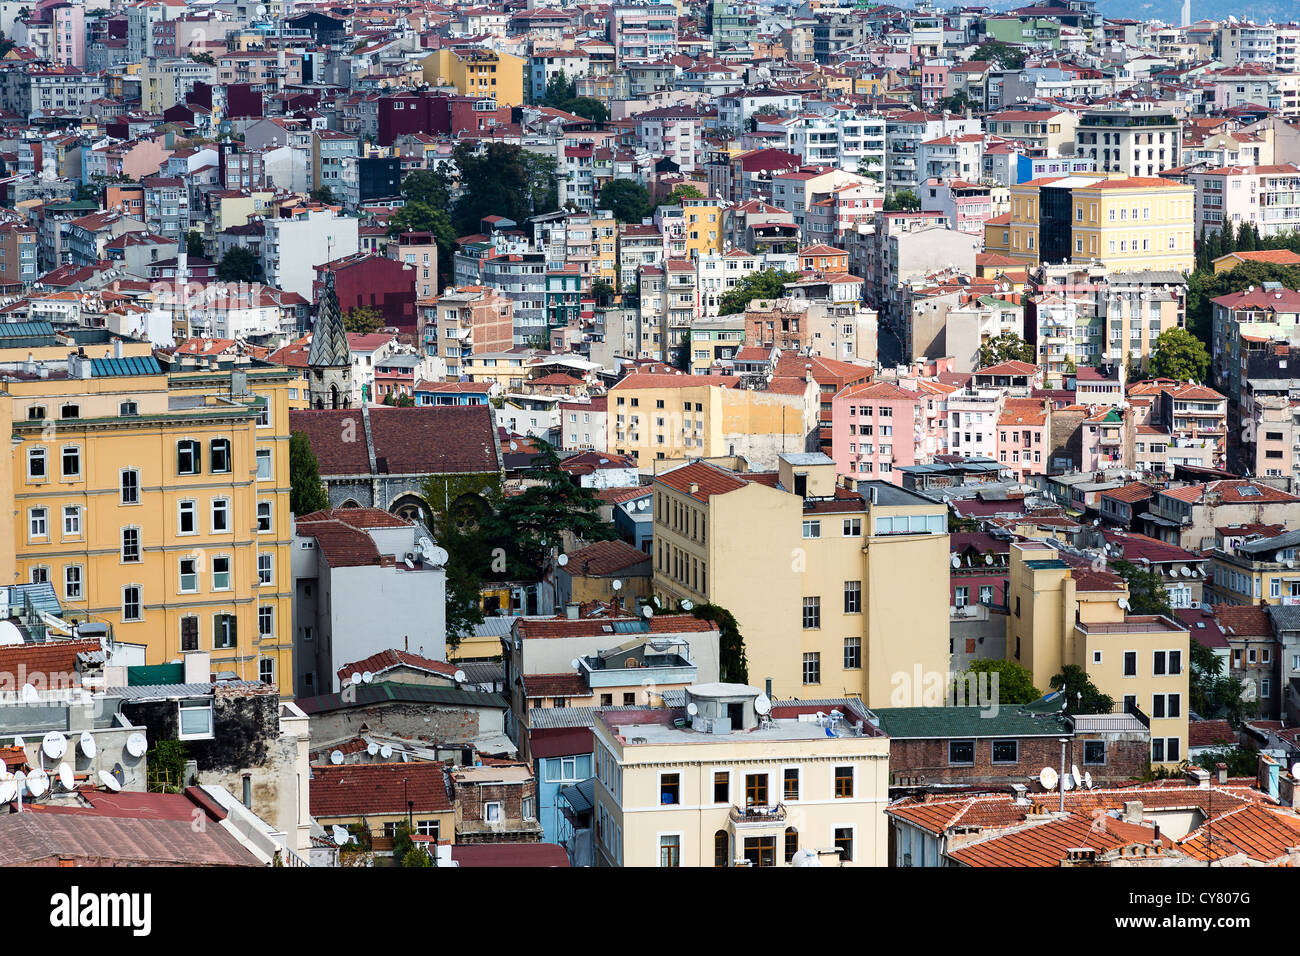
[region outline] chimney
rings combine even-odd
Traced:
[[[1218,762],[1215,766],[1215,770],[1216,782],[1221,785],[1225,785],[1228,780],[1228,768],[1226,762]]]
[[[1141,822],[1143,814],[1143,804],[1139,801],[1125,801],[1123,807],[1123,813],[1122,820],[1127,823],[1132,823],[1136,824]]]
[[[699,486],[698,483],[692,482],[689,486],[689,493],[692,495],[698,494],[699,490]]]
[[[118,359],[123,359],[123,345],[120,338],[113,338],[112,349],[113,358]]]
[[[577,620],[579,617],[580,606],[578,603],[570,602],[565,605],[565,617],[569,620]]]
[[[1210,773],[1201,767],[1190,766],[1185,772],[1185,778],[1188,785],[1201,789],[1208,789],[1210,785]]]

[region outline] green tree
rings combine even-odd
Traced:
[[[1172,616],[1172,611],[1167,590],[1160,575],[1155,571],[1144,569],[1124,560],[1116,560],[1111,563],[1110,569],[1124,580],[1129,590],[1129,600],[1131,613],[1146,615],[1162,614]]]
[[[394,834],[392,851],[394,863],[403,865],[403,859],[414,849],[414,843],[410,836],[412,832],[407,823],[400,823],[397,827]]]
[[[567,102],[565,107],[566,111],[593,121],[602,125],[609,117],[609,111],[605,104],[599,100],[591,97],[576,97]]]
[[[189,259],[205,259],[205,249],[202,235],[197,231],[191,230],[186,235],[186,254]]]
[[[753,299],[777,299],[786,295],[785,283],[798,281],[799,274],[771,268],[746,275],[736,286],[724,293],[719,302],[719,315],[726,315],[744,312]]]
[[[320,475],[318,462],[305,433],[294,431],[291,435],[289,460],[291,484],[291,509],[295,516],[300,516],[329,508],[328,496]]]
[[[1193,637],[1190,643],[1189,704],[1191,709],[1205,719],[1225,719],[1235,728],[1240,726],[1244,720],[1258,713],[1258,701],[1243,701],[1242,696],[1244,687],[1240,679],[1223,673],[1224,659]]]
[[[920,209],[920,199],[912,190],[902,189],[894,192],[885,198],[883,204],[884,211],[916,211]]]
[[[409,232],[427,232],[432,234],[437,248],[437,263],[439,276],[445,280],[453,271],[457,234],[449,215],[442,209],[422,200],[409,200],[388,219],[388,236],[395,236]]]
[[[1194,272],[1188,278],[1186,301],[1187,329],[1203,342],[1209,342],[1211,334],[1212,300],[1221,296],[1242,291],[1249,287],[1260,289],[1268,282],[1277,282],[1289,289],[1300,289],[1300,267],[1257,262],[1244,262],[1219,275],[1207,270]],[[1269,248],[1287,248],[1300,253],[1300,239],[1294,236],[1270,238],[1264,244]],[[1216,259],[1219,254],[1212,247],[1207,254]],[[1212,233],[1207,241],[1212,245],[1216,234]]]
[[[598,278],[593,280],[591,290],[598,306],[607,306],[612,300],[616,292],[615,287],[606,280]]]
[[[936,108],[941,112],[948,112],[954,114],[963,114],[975,105],[967,94],[965,90],[960,90],[955,93],[939,100]]]
[[[423,203],[437,210],[447,210],[451,205],[451,179],[441,166],[433,170],[415,170],[408,174],[402,182],[401,193],[407,203]]]
[[[215,65],[215,62],[211,53],[204,51],[190,54],[190,59],[196,62],[211,65]]]
[[[692,359],[691,352],[691,340],[690,331],[685,331],[678,344],[674,349],[672,363],[674,367],[685,372],[690,372]]]
[[[1114,700],[1109,696],[1100,692],[1083,669],[1076,665],[1064,665],[1061,672],[1050,679],[1051,689],[1062,691],[1066,704],[1067,714],[1101,714],[1113,712]]]
[[[1247,222],[1242,222],[1239,229],[1237,240],[1237,247],[1239,251],[1255,251],[1259,246],[1259,236],[1256,228],[1253,223]]]
[[[521,224],[531,217],[555,210],[558,206],[555,158],[509,144],[493,142],[481,149],[468,142],[457,145],[453,153],[454,164],[459,173],[460,194],[454,205],[453,224],[458,235],[477,232],[483,218],[497,214]]]
[[[570,81],[567,77],[565,72],[562,68],[548,80],[541,104],[556,109],[564,109],[570,100],[574,99],[576,94],[576,80]]]
[[[1227,772],[1230,777],[1256,777],[1258,770],[1258,752],[1236,747],[1200,753],[1194,760],[1195,764],[1212,773],[1216,772],[1216,765],[1221,762],[1227,764]]]
[[[349,310],[343,317],[345,332],[356,334],[366,334],[378,331],[384,326],[384,316],[380,310],[371,306],[358,306]]]
[[[1024,67],[1026,56],[1025,52],[1002,41],[996,40],[988,40],[978,46],[967,59],[973,62],[989,62],[1005,70],[1018,70]]]
[[[880,164],[871,162],[868,157],[860,157],[856,171],[857,175],[880,183],[882,176]]]
[[[1004,331],[981,345],[978,356],[979,366],[983,368],[1009,361],[1018,361],[1036,364],[1036,358],[1033,347],[1013,332]]]
[[[403,857],[400,865],[403,867],[433,867],[434,865],[427,850],[423,847],[413,847],[413,849],[406,853]]]
[[[328,186],[320,186],[309,191],[309,198],[314,202],[325,204],[336,204],[338,201],[335,197],[332,189]]]
[[[1160,334],[1156,341],[1156,348],[1151,360],[1152,375],[1184,381],[1204,382],[1210,366],[1210,356],[1203,343],[1184,328],[1173,327]]]
[[[999,704],[1009,705],[1030,703],[1039,699],[1044,695],[1033,685],[1032,676],[1028,670],[1013,661],[1001,659],[983,659],[973,661],[966,667],[966,672],[972,674],[989,674],[991,682],[996,677]]]
[[[632,180],[613,179],[602,188],[600,195],[600,207],[609,210],[620,223],[639,224],[653,212],[653,205],[649,194],[644,186]]]
[[[705,198],[704,193],[690,183],[679,183],[659,205],[666,206],[676,206],[681,204],[684,199],[700,199]]]
[[[237,246],[229,249],[221,258],[217,265],[217,276],[220,280],[228,282],[260,282],[262,272],[260,260],[247,247]]]
[[[748,684],[747,658],[743,638],[734,615],[728,609],[712,604],[693,605],[690,612],[694,617],[717,624],[719,632],[719,678],[722,682]]]

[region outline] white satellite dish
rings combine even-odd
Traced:
[[[467,674],[462,670],[458,668],[454,675],[454,680],[458,683],[465,683],[467,680]]]
[[[953,568],[960,568],[961,562],[959,555],[953,554],[951,557],[951,564]]]
[[[1297,762],[1291,765],[1290,772],[1291,776],[1295,779],[1300,779],[1300,762]]]
[[[97,746],[95,740],[94,735],[88,731],[83,731],[79,738],[79,744],[80,748],[85,755],[92,758],[97,754]]]
[[[113,773],[107,770],[99,770],[98,775],[99,779],[103,786],[111,791],[116,792],[120,791],[122,787],[121,783]]]
[[[331,752],[330,757],[331,764],[336,765],[342,764],[344,759],[344,755],[341,751],[337,749]]]
[[[137,732],[129,735],[126,742],[126,749],[129,755],[133,757],[139,757],[144,755],[147,749],[147,741],[146,736],[142,733]]]
[[[431,564],[437,567],[441,567],[445,566],[449,559],[449,552],[440,547],[432,547],[425,552]]]
[[[685,611],[690,611],[693,607],[693,603],[688,599],[683,599],[680,603],[681,609]]]
[[[361,684],[361,674],[358,672],[353,672],[350,676],[351,683],[356,684]]]
[[[379,750],[379,745],[372,741],[367,744],[367,755],[373,756],[377,754]]]
[[[985,554],[985,565],[992,565],[994,562],[993,556],[990,554]]]
[[[642,615],[647,619],[651,618],[654,613],[653,609],[648,605],[642,608]]]
[[[557,564],[562,567],[566,566],[569,561],[568,554],[560,554],[557,558]]]
[[[686,707],[687,713],[691,716],[696,716],[698,713],[698,705],[693,702],[689,702]]]
[[[403,559],[405,565],[408,570],[414,570],[414,564],[412,560],[408,557]]]
[[[1122,609],[1126,611],[1130,609],[1130,603],[1126,599],[1122,598],[1118,600],[1118,606]]]
[[[16,797],[18,787],[15,779],[9,778],[10,779],[0,780],[0,803],[8,803]]]
[[[1084,783],[1087,789],[1093,789],[1093,781],[1090,772],[1085,772],[1084,777]]]
[[[611,584],[612,589],[617,592],[617,591],[621,590],[623,585],[621,580],[615,579]]]
[[[791,867],[821,867],[821,863],[816,851],[808,848],[797,850],[791,860]]]
[[[384,759],[388,759],[392,757],[393,749],[391,745],[386,744],[381,747],[380,755]]]
[[[1082,779],[1077,765],[1071,764],[1071,777],[1076,788],[1082,787]]]
[[[761,716],[770,714],[772,707],[772,703],[766,694],[759,694],[754,701],[754,711]]]
[[[27,703],[37,703],[40,699],[40,695],[34,685],[28,683],[23,685],[20,694],[22,702]]]
[[[1074,785],[1070,776],[1068,774],[1061,778],[1061,787],[1063,791],[1069,791],[1073,789]]]
[[[1051,791],[1055,789],[1058,779],[1057,771],[1049,766],[1042,769],[1039,775],[1039,781],[1045,790]]]
[[[1191,571],[1187,566],[1182,566],[1180,569],[1181,573],[1184,577],[1189,577],[1193,575]]]
[[[70,791],[75,788],[75,781],[72,769],[66,762],[59,764],[57,773],[60,785],[66,790]]]
[[[332,825],[332,832],[333,842],[338,846],[343,846],[349,841],[350,835],[347,829],[338,825]]]
[[[61,732],[51,731],[46,734],[42,741],[42,752],[52,760],[59,760],[67,750],[67,739]]]
[[[571,660],[571,666],[575,671],[579,669],[581,665],[581,662],[579,658],[575,658]]]
[[[361,679],[363,683],[371,683],[373,680],[373,673],[367,670],[368,671],[363,672]]]
[[[35,769],[27,777],[26,785],[29,792],[34,796],[38,797],[44,794],[49,788],[49,777],[46,771],[42,769]]]

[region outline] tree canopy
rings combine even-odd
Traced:
[[[1240,679],[1224,673],[1224,659],[1194,638],[1190,642],[1189,704],[1191,709],[1205,719],[1225,719],[1234,727],[1239,727],[1244,719],[1254,716],[1258,710],[1258,702],[1242,700],[1244,686]]]
[[[346,332],[356,334],[366,334],[378,331],[384,326],[384,315],[380,310],[372,306],[363,306],[352,307],[343,317],[344,328]]]
[[[1133,614],[1158,614],[1173,615],[1167,590],[1159,573],[1155,571],[1141,568],[1125,560],[1118,560],[1111,563],[1110,569],[1124,580],[1128,588],[1130,609]]]
[[[241,245],[229,249],[221,258],[217,265],[217,276],[220,280],[230,282],[255,282],[260,281],[262,273],[261,263],[251,250]]]
[[[884,211],[916,211],[920,209],[920,200],[916,193],[909,189],[897,190],[885,197],[883,204]]]
[[[1021,361],[1036,365],[1036,358],[1033,347],[1013,332],[1004,331],[980,346],[978,357],[979,366],[982,368],[1008,361]]]
[[[1033,685],[1032,676],[1028,670],[1013,661],[1002,659],[983,659],[972,661],[966,668],[966,673],[990,675],[990,681],[996,674],[998,697],[998,703],[1007,705],[1030,703],[1042,697],[1042,693]]]
[[[1114,700],[1109,696],[1100,692],[1083,669],[1076,665],[1063,665],[1062,671],[1050,679],[1051,689],[1062,691],[1066,701],[1066,712],[1072,714],[1101,714],[1113,712]]]
[[[1002,41],[996,40],[988,40],[976,47],[967,59],[972,62],[989,62],[1002,69],[1009,70],[1018,70],[1024,67],[1026,56],[1025,52]]]
[[[774,299],[784,297],[786,291],[783,284],[799,280],[799,274],[773,268],[750,273],[722,296],[719,302],[719,315],[726,315],[744,312],[753,299]]]
[[[654,208],[650,195],[644,186],[634,181],[625,179],[613,179],[602,188],[600,195],[600,208],[608,209],[620,223],[639,224],[652,214]]]
[[[1211,337],[1213,298],[1242,291],[1249,287],[1260,288],[1267,282],[1278,282],[1289,289],[1300,289],[1300,267],[1257,262],[1244,262],[1219,275],[1207,270],[1199,270],[1189,275],[1186,304],[1187,329],[1203,342],[1208,342]],[[1294,240],[1295,249],[1288,245],[1270,245],[1269,248],[1287,248],[1300,253],[1300,238]],[[1206,240],[1213,243],[1215,233]]]
[[[480,152],[470,143],[460,143],[453,152],[453,162],[459,174],[460,193],[454,205],[453,225],[458,235],[477,232],[483,218],[494,215],[502,216],[521,224],[531,217],[555,210],[558,206],[555,158],[508,144],[493,142]]]
[[[329,499],[320,475],[318,462],[305,433],[294,431],[291,435],[289,460],[291,485],[290,505],[294,515],[298,516],[329,508]]]
[[[1204,382],[1210,366],[1210,356],[1202,341],[1183,328],[1173,327],[1163,332],[1158,336],[1151,362],[1151,371],[1155,376],[1184,381]]]

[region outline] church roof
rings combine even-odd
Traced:
[[[338,298],[335,289],[335,276],[332,269],[325,274],[325,284],[318,306],[308,359],[308,367],[351,367],[351,355]]]

